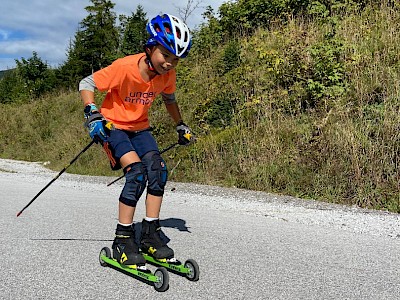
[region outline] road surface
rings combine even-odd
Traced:
[[[170,182],[167,186],[161,216],[163,231],[170,240],[169,244],[181,260],[192,258],[198,262],[201,272],[199,282],[194,282],[170,273],[170,289],[163,293],[158,293],[149,285],[110,268],[100,267],[98,260],[99,251],[104,246],[111,247],[116,222],[118,197],[124,180],[109,187],[105,185],[115,178],[93,177],[64,174],[47,189],[19,218],[15,215],[58,173],[49,171],[40,164],[0,159],[0,196],[1,252],[0,299],[175,299],[375,299],[400,299],[400,217],[396,214],[372,211],[258,192]],[[138,205],[135,221],[140,223],[144,210],[144,202],[142,198]]]

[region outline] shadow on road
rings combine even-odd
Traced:
[[[160,220],[160,224],[162,227],[178,229],[178,230],[190,233],[192,232],[188,229],[191,228],[186,226],[186,221],[182,219],[174,218],[167,218],[169,219]]]
[[[182,219],[174,218],[170,218],[166,219],[160,220],[160,224],[162,228],[170,228],[177,229],[180,231],[191,233],[192,232],[188,229],[191,228],[186,226],[186,221]],[[139,222],[135,224],[136,238],[136,240],[139,241],[141,232],[142,224],[143,223]],[[165,241],[163,242],[168,243],[170,240],[161,229],[161,238]]]
[[[191,233],[189,229],[191,227],[186,226],[186,221],[182,219],[174,218],[169,218],[167,219],[160,220],[161,227],[168,228],[178,229],[179,231]],[[107,239],[99,239],[79,238],[32,238],[29,240],[36,241],[73,241],[96,242],[100,241],[105,242],[113,242],[113,240]],[[136,238],[138,242],[140,240],[140,236],[142,224],[141,222],[135,224]],[[161,231],[161,238],[167,243],[171,240]]]
[[[32,238],[29,240],[36,241],[78,241],[95,242],[100,242],[98,241],[105,242],[111,242],[114,240],[106,239],[96,239],[78,238]]]

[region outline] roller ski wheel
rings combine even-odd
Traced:
[[[107,247],[103,247],[100,252],[99,257],[99,261],[101,266],[106,267],[108,266],[107,262],[102,258],[106,257],[108,259],[112,259],[111,254],[111,252],[109,248]]]
[[[172,259],[157,259],[148,254],[143,252],[142,254],[147,262],[153,265],[163,267],[175,274],[186,277],[189,281],[198,281],[200,272],[199,267],[196,261],[192,259],[189,259],[183,264],[178,260],[174,258]]]
[[[154,282],[154,286],[155,290],[159,292],[163,292],[167,290],[169,287],[169,274],[167,270],[163,267],[159,267],[161,268],[157,268],[153,275],[158,278],[158,282]]]
[[[169,289],[169,275],[167,270],[163,267],[157,268],[154,274],[145,266],[128,266],[121,264],[116,260],[112,258],[111,251],[107,246],[101,249],[99,256],[99,261],[101,266],[105,267],[109,266],[127,273],[131,274],[140,279],[152,284],[155,290],[159,292],[163,292]]]
[[[184,265],[185,268],[189,269],[189,273],[186,274],[186,278],[191,281],[198,281],[200,272],[199,267],[196,261],[192,259],[187,259]]]

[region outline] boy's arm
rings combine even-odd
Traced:
[[[179,108],[176,102],[174,103],[168,103],[170,104],[165,103],[166,108],[169,114],[173,120],[174,120],[175,124],[180,124],[178,123],[182,122],[182,116],[181,116]]]
[[[176,130],[178,134],[178,144],[183,145],[188,145],[195,140],[190,128],[183,122],[182,117],[180,113],[179,107],[175,99],[175,95],[173,94],[164,94],[163,92],[162,96],[167,110],[170,115],[174,121],[176,125]]]
[[[94,101],[94,92],[87,90],[81,90],[80,93],[81,98],[83,102],[84,107],[92,103],[96,103]]]
[[[88,126],[90,136],[96,143],[101,142],[106,142],[108,135],[105,129],[105,120],[97,108],[94,101],[94,90],[96,87],[92,75],[91,75],[83,79],[82,79],[79,85],[79,89],[80,95],[84,106],[85,124],[87,128]]]
[[[182,122],[182,117],[180,113],[180,110],[175,98],[175,94],[171,94],[161,93],[164,103],[169,114],[173,120],[174,120],[175,124],[180,124],[178,123]]]
[[[81,98],[85,107],[91,103],[95,103],[94,100],[94,91],[96,87],[93,77],[93,75],[90,75],[80,81],[79,86],[79,90]]]

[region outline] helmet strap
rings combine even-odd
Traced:
[[[149,70],[157,74],[158,75],[160,75],[154,67],[151,61],[150,54],[149,55],[148,50],[150,50],[150,48],[145,46],[145,51],[146,57],[145,61],[149,68]]]

